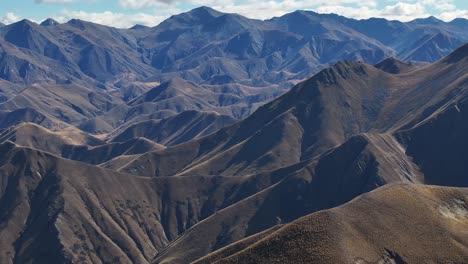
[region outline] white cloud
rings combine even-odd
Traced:
[[[10,24],[18,21],[22,18],[19,17],[15,14],[11,12],[7,12],[1,19],[0,17],[0,22],[6,24]]]
[[[386,6],[381,9],[372,8],[364,6],[360,7],[338,6],[320,6],[314,10],[320,13],[334,13],[348,17],[359,19],[364,19],[374,17],[382,17],[391,20],[409,21],[418,18],[426,17],[430,16],[426,9],[422,4],[418,3],[410,4],[412,3],[406,3],[400,2],[393,5]]]
[[[72,18],[76,18],[102,24],[123,28],[131,27],[135,24],[141,24],[149,26],[153,26],[172,15],[185,11],[191,7],[206,5],[223,12],[240,14],[250,18],[267,19],[297,10],[311,10],[321,13],[334,13],[352,18],[363,19],[373,17],[381,17],[394,20],[407,21],[433,15],[445,21],[450,21],[458,17],[468,18],[468,10],[457,10],[453,0],[279,0],[254,1],[250,0],[115,0],[123,9],[132,9],[134,13],[109,11],[105,12],[90,12],[70,10],[64,10],[52,17],[61,22],[65,22]],[[88,2],[103,1],[101,0],[33,0],[39,3],[64,3],[84,1]],[[7,13],[0,21],[4,23],[16,22],[20,18],[12,13]]]
[[[453,0],[422,0],[421,3],[422,4],[429,7],[433,7],[435,9],[439,11],[443,11],[454,10],[456,9],[456,7]]]
[[[441,13],[439,16],[439,18],[445,21],[451,21],[456,18],[463,18],[468,19],[468,10],[453,10],[455,11],[450,11]]]
[[[265,17],[272,12],[276,14],[282,14],[300,9],[306,9],[325,4],[333,5],[346,4],[352,4],[358,6],[368,6],[373,7],[377,6],[377,0],[288,0],[276,1],[272,0],[264,1],[234,0],[118,0],[119,4],[124,8],[133,9],[139,9],[151,7],[159,7],[162,5],[184,5],[199,6],[206,5],[225,12],[236,12],[244,15],[251,14],[251,17],[261,18]]]
[[[251,18],[266,19],[276,16],[280,16],[297,10],[317,10],[318,7],[329,6],[335,6],[344,7],[344,5],[352,5],[358,8],[372,8],[377,6],[377,2],[373,0],[364,1],[362,0],[285,0],[277,2],[278,1],[238,1],[230,0],[226,1],[212,0],[201,1],[203,5],[207,5],[224,12],[237,13]]]
[[[383,17],[405,21],[423,17],[428,15],[426,12],[425,6],[419,3],[413,3],[415,4],[400,2],[391,6],[387,6],[381,11],[379,15]]]
[[[445,20],[449,17],[457,16],[462,18],[465,11],[456,10],[453,0],[387,0],[387,5],[379,8],[377,0],[288,0],[276,1],[272,0],[266,1],[232,0],[145,0],[141,1],[133,0],[119,0],[121,4],[127,1],[127,7],[136,8],[151,5],[161,5],[162,2],[172,2],[176,5],[182,2],[198,6],[201,5],[207,5],[223,12],[236,13],[252,18],[263,19],[267,19],[276,16],[280,16],[296,10],[312,10],[321,13],[333,13],[353,18],[362,19],[373,17],[381,17],[393,20],[408,21],[433,15]],[[439,11],[440,13],[431,13],[430,9]],[[133,4],[128,3],[133,2]]]
[[[157,7],[161,5],[162,4],[169,4],[177,2],[176,0],[118,0],[118,2],[122,7],[130,9],[140,9],[150,7]]]
[[[146,13],[125,14],[121,13],[116,13],[108,11],[96,13],[80,11],[62,10],[59,15],[51,16],[55,19],[60,22],[66,22],[71,19],[75,18],[100,24],[112,26],[119,28],[128,28],[138,24],[149,26],[154,26],[156,25],[169,16],[167,15],[153,15]]]
[[[76,1],[74,0],[35,0],[36,3],[70,3]]]

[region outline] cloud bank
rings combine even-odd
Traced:
[[[139,24],[150,26],[154,26],[173,14],[181,13],[197,6],[206,5],[223,12],[240,14],[250,18],[267,19],[297,10],[311,10],[320,13],[334,13],[352,18],[363,19],[374,17],[380,17],[392,20],[408,21],[418,18],[426,17],[433,15],[445,21],[450,21],[456,18],[468,18],[468,10],[457,9],[454,0],[406,0],[402,1],[394,0],[271,0],[265,1],[243,0],[126,0],[114,0],[123,11],[88,12],[77,10],[64,9],[57,14],[51,15],[51,17],[61,22],[65,22],[72,18],[76,18],[102,24],[124,28]],[[104,0],[33,0],[38,3],[62,4],[81,1],[90,3]],[[12,13],[7,13],[0,21],[4,23],[10,23],[19,16]]]

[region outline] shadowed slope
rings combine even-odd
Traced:
[[[58,262],[93,262],[148,263],[166,244],[196,223],[220,209],[228,206],[269,186],[281,178],[253,177],[247,179],[215,177],[156,178],[152,179],[129,176],[82,163],[58,158],[47,153],[32,149],[15,146],[11,141],[0,145],[0,170],[2,177],[0,184],[1,209],[0,228],[0,258],[2,263],[25,262],[35,261],[43,263]]]
[[[108,94],[104,91],[94,89],[79,85],[50,85],[45,84],[41,85],[35,85],[29,86],[6,101],[0,104],[0,110],[13,111],[23,108],[31,108],[39,112],[44,113],[57,119],[75,126],[85,119],[94,117],[103,112],[107,111],[121,102],[117,97]]]
[[[413,65],[399,60],[393,57],[390,57],[378,63],[373,67],[375,67],[383,71],[393,74],[406,73],[411,71],[417,69],[417,67]]]
[[[30,122],[41,126],[48,129],[55,130],[60,130],[65,128],[70,127],[70,125],[57,119],[53,117],[48,116],[32,108],[27,107],[25,108],[20,108],[16,110],[10,111],[4,111],[0,112],[0,128],[5,129],[23,122]]]
[[[413,263],[430,261],[439,262],[461,263],[468,261],[468,245],[465,233],[459,231],[468,228],[467,215],[468,194],[467,189],[398,184],[384,187],[355,199],[351,202],[336,208],[315,213],[302,218],[277,230],[271,230],[269,235],[260,239],[251,238],[240,250],[228,252],[230,248],[223,249],[197,261],[196,263],[270,263],[274,262],[291,263],[308,263],[312,261],[318,263]]]
[[[106,144],[105,142],[75,128],[68,128],[57,132],[53,132],[35,124],[31,123],[24,123],[7,129],[0,134],[0,142],[11,141],[20,146],[32,148],[50,153],[65,158],[84,162],[92,164],[100,164],[122,155],[133,155],[166,148],[163,146],[155,143],[147,139],[137,137],[124,142]]]
[[[417,167],[404,155],[404,151],[390,135],[381,135],[369,134],[352,138],[344,144],[315,160],[264,174],[272,174],[287,175],[282,181],[267,189],[237,203],[223,210],[192,227],[182,236],[173,242],[162,252],[157,255],[154,263],[187,263],[238,240],[276,225],[287,223],[302,216],[319,210],[331,208],[347,202],[359,195],[391,182],[408,182],[417,183],[424,180]]]
[[[429,117],[447,103],[466,97],[466,67],[468,60],[466,55],[461,57],[457,55],[467,49],[468,45],[464,45],[448,57],[434,64],[403,74],[389,74],[364,63],[348,62],[341,62],[330,68],[324,70],[308,80],[299,84],[288,93],[261,107],[248,118],[207,137],[158,152],[146,154],[130,163],[121,170],[134,174],[150,176],[192,175],[244,175],[277,169],[311,158],[331,148],[341,144],[354,135],[365,132],[390,132],[409,128]],[[166,164],[171,163],[170,169]],[[452,60],[457,57],[457,61]]]
[[[213,112],[208,112],[186,111],[172,117],[160,120],[153,120],[137,123],[132,125],[115,135],[111,135],[111,141],[116,142],[122,142],[137,137],[144,137],[166,146],[176,145],[185,142],[208,135],[236,122],[236,120],[228,116],[223,116]]]

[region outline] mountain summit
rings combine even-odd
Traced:
[[[40,23],[42,24],[39,25],[44,26],[56,26],[60,24],[60,23],[55,20],[51,18],[49,18],[47,19]]]

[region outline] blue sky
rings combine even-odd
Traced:
[[[135,24],[142,24],[150,26],[154,26],[171,15],[183,12],[202,5],[210,6],[220,11],[241,14],[253,18],[265,19],[280,15],[300,9],[311,10],[321,13],[335,13],[359,19],[373,17],[381,17],[406,21],[432,15],[446,21],[450,21],[457,17],[468,18],[468,0],[336,0],[273,0],[267,1],[249,0],[115,0],[0,0],[0,22],[8,24],[24,18],[39,22],[46,18],[51,17],[61,22],[65,22],[72,18],[76,18],[117,27],[129,27]]]

